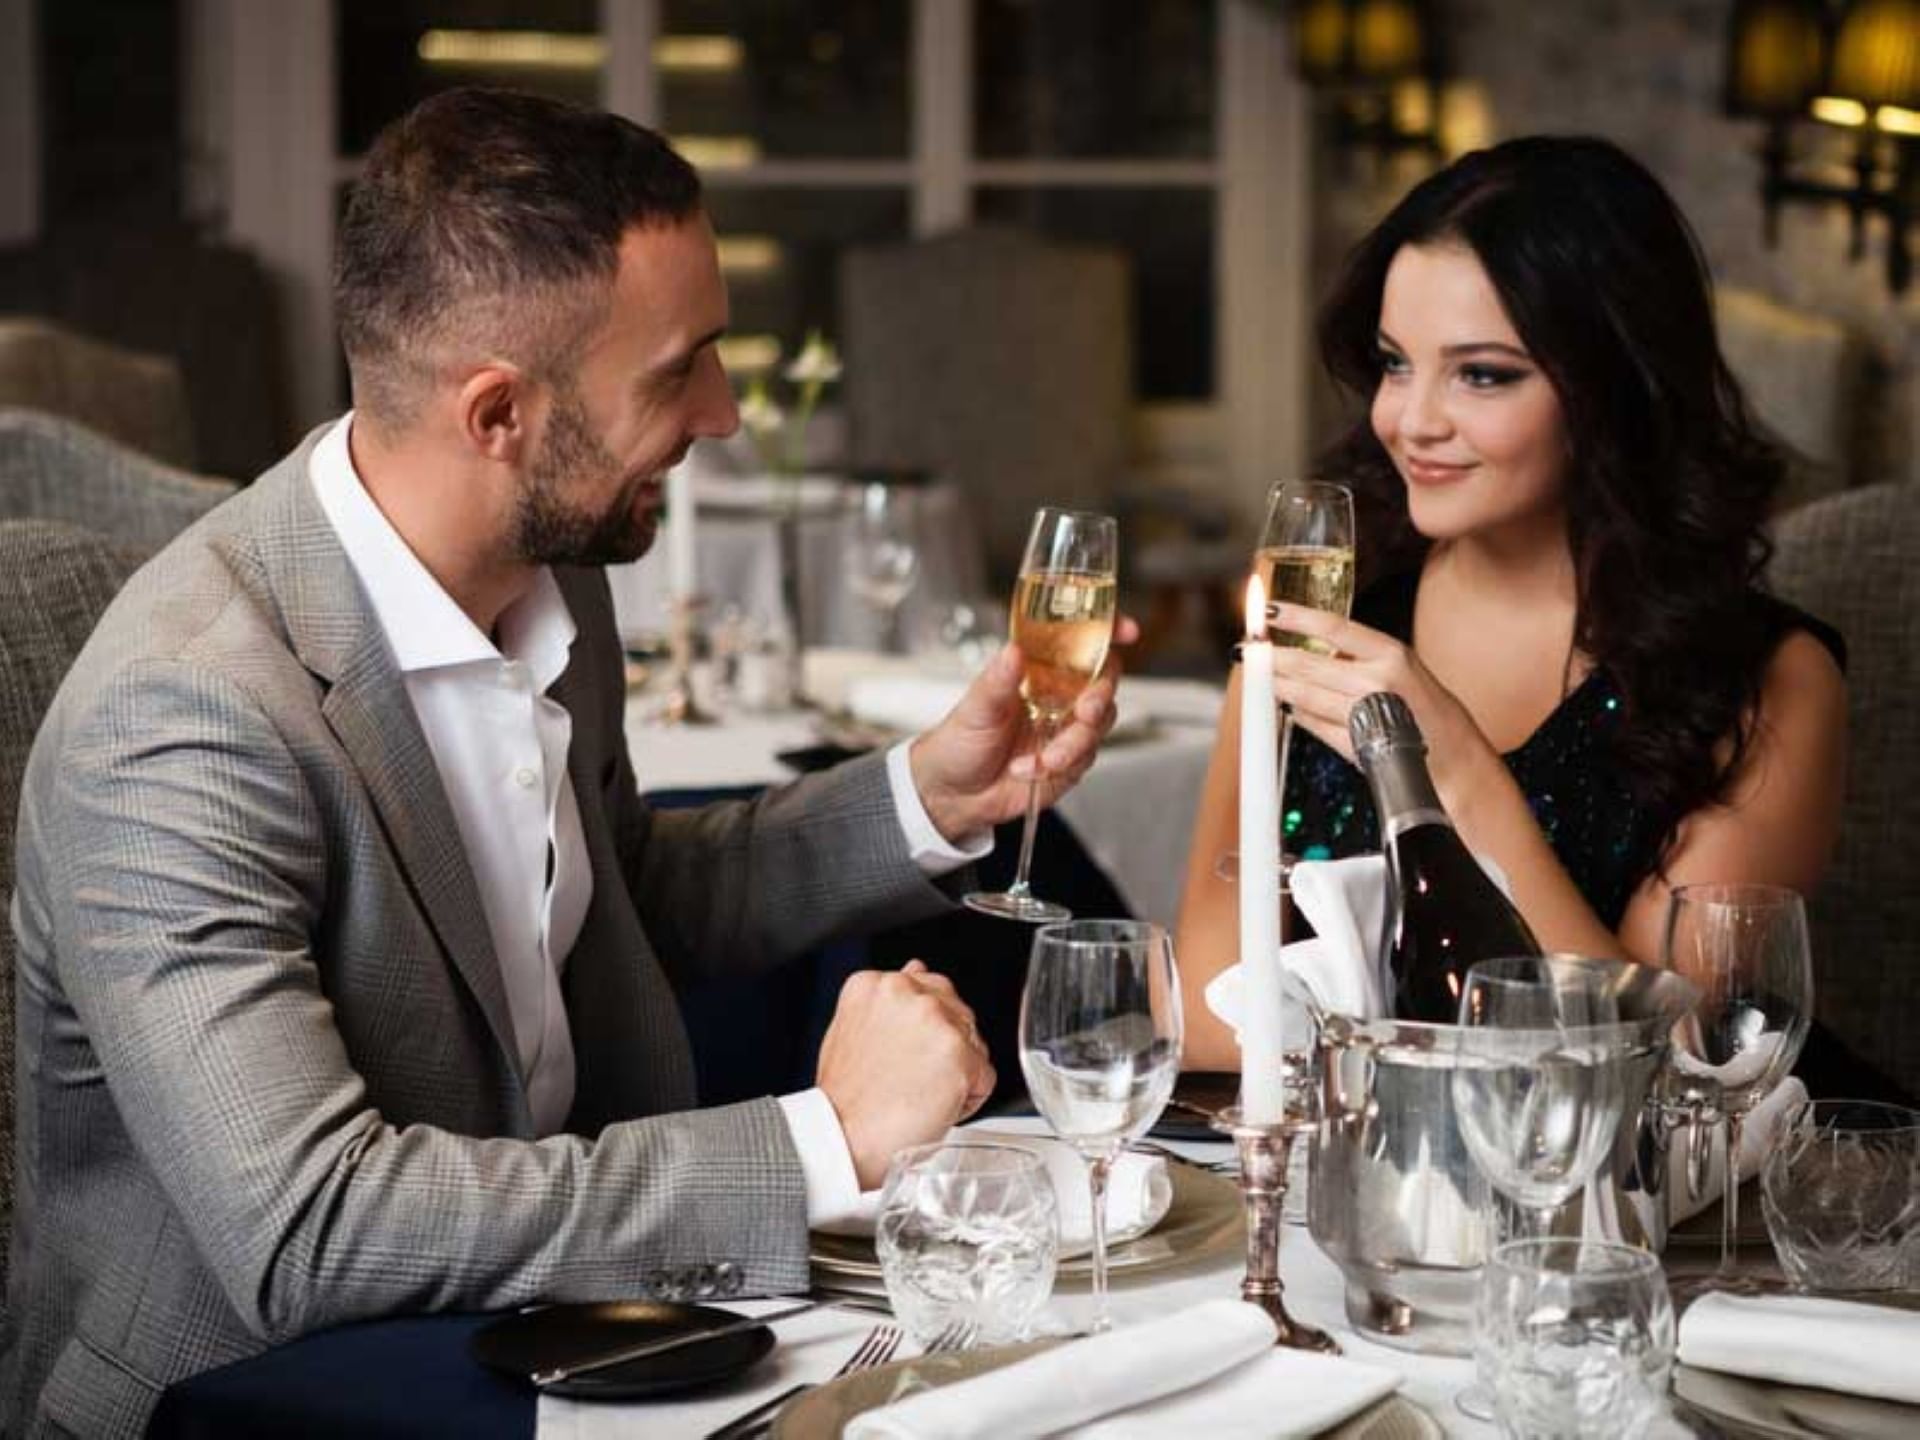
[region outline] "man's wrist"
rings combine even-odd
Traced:
[[[923,734],[910,741],[908,752],[908,764],[915,791],[928,818],[947,845],[962,848],[983,830],[990,828],[974,811],[967,799],[934,782],[928,774],[923,750],[928,738]]]

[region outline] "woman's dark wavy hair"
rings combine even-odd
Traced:
[[[1646,169],[1613,144],[1592,138],[1530,136],[1469,154],[1415,187],[1355,250],[1319,318],[1322,359],[1341,386],[1370,399],[1381,379],[1378,322],[1385,274],[1403,245],[1462,245],[1478,257],[1519,337],[1555,387],[1571,448],[1565,498],[1578,586],[1574,643],[1608,673],[1624,702],[1613,751],[1650,823],[1657,863],[1663,863],[1687,814],[1725,797],[1746,753],[1763,671],[1777,633],[1749,596],[1770,551],[1761,525],[1784,472],[1784,457],[1756,428],[1718,348],[1709,277],[1696,238],[1668,194]],[[1391,517],[1382,542],[1390,560],[1411,561],[1424,547],[1407,517],[1404,486],[1364,415],[1324,458],[1326,472],[1351,478],[1371,514]]]

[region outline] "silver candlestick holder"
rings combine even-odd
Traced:
[[[694,695],[691,677],[695,634],[698,617],[706,602],[700,596],[682,596],[673,598],[669,631],[669,670],[667,690],[651,717],[652,723],[663,726],[713,724],[715,719],[699,707]]]
[[[1246,1230],[1246,1259],[1240,1297],[1266,1311],[1278,1327],[1278,1346],[1332,1354],[1340,1353],[1340,1346],[1328,1333],[1293,1319],[1286,1310],[1279,1270],[1279,1255],[1289,1164],[1294,1143],[1311,1132],[1315,1123],[1307,1106],[1290,1099],[1281,1120],[1271,1123],[1248,1122],[1238,1106],[1225,1108],[1214,1117],[1213,1127],[1232,1137],[1236,1145]],[[1294,1090],[1291,1073],[1287,1090]]]

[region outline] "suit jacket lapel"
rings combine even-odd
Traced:
[[[441,943],[470,990],[519,1081],[518,1050],[503,978],[478,892],[436,764],[382,631],[332,527],[312,491],[307,461],[318,432],[256,485],[273,488],[260,553],[268,580],[279,598],[290,641],[303,663],[329,686],[320,707],[370,794],[397,859]]]

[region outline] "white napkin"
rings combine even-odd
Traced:
[[[1371,1019],[1386,1014],[1386,1003],[1374,957],[1383,918],[1386,874],[1384,858],[1376,853],[1329,861],[1300,861],[1293,866],[1289,878],[1294,903],[1317,932],[1313,938],[1285,944],[1280,952],[1290,989],[1320,1010]],[[1215,1015],[1238,1030],[1242,996],[1242,968],[1236,963],[1217,974],[1204,991],[1207,1004]],[[1308,1043],[1310,1034],[1283,1034],[1283,1044],[1292,1048]]]
[[[854,1418],[843,1431],[848,1440],[1006,1440],[1060,1434],[1111,1440],[1205,1435],[1211,1440],[1270,1439],[1317,1434],[1396,1390],[1401,1380],[1390,1371],[1332,1357],[1275,1348],[1274,1322],[1261,1310],[1240,1300],[1212,1300],[1158,1319],[1056,1347],[1003,1369],[919,1394]]]
[[[1804,1084],[1797,1076],[1787,1076],[1748,1113],[1743,1125],[1736,1171],[1742,1183],[1759,1173],[1791,1111],[1809,1095]],[[1710,1137],[1714,1147],[1705,1184],[1698,1199],[1689,1196],[1686,1175],[1686,1155],[1691,1131],[1689,1125],[1676,1125],[1668,1135],[1668,1223],[1677,1223],[1699,1212],[1721,1197],[1725,1187],[1725,1151],[1718,1137]]]
[[[1680,1317],[1678,1357],[1683,1364],[1771,1381],[1837,1391],[1920,1405],[1920,1313],[1856,1302],[1795,1295],[1745,1297],[1715,1291],[1701,1296]]]
[[[1059,1254],[1064,1256],[1090,1250],[1092,1242],[1091,1198],[1086,1163],[1070,1145],[1050,1137],[996,1132],[975,1127],[951,1130],[947,1143],[1003,1144],[1025,1149],[1041,1157],[1055,1190],[1060,1225]],[[1165,1158],[1133,1151],[1123,1152],[1110,1169],[1107,1202],[1107,1226],[1110,1243],[1147,1233],[1164,1218],[1171,1203],[1171,1183]],[[882,1191],[863,1192],[856,1210],[846,1216],[826,1218],[814,1227],[827,1234],[872,1236]]]

